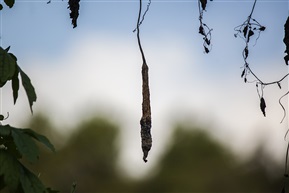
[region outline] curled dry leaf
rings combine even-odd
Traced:
[[[79,4],[80,0],[69,0],[68,4],[68,6],[69,4],[68,9],[70,9],[70,17],[72,20],[72,22],[73,28],[77,27],[77,19],[79,15],[79,9],[80,5]]]
[[[261,97],[260,100],[260,108],[264,116],[266,117],[266,112],[265,111],[266,105],[265,101],[263,97]]]

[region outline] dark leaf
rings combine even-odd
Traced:
[[[241,77],[242,79],[245,74],[246,69],[245,68],[242,72]]]
[[[44,193],[46,189],[45,187],[39,179],[39,178],[29,171],[27,168],[23,167],[22,170],[20,177],[20,181],[23,189],[24,191],[24,193]]]
[[[0,121],[3,121],[4,119],[4,117],[1,113],[0,115]]]
[[[35,143],[31,137],[32,136],[30,136],[23,132],[19,129],[13,128],[12,131],[12,136],[17,147],[17,148],[22,155],[26,157],[28,161],[32,162],[32,163],[38,160],[39,151]]]
[[[19,83],[19,77],[18,79],[19,72],[18,68],[16,68],[15,73],[12,78],[12,89],[13,93],[14,105],[16,102],[18,97]]]
[[[30,79],[19,66],[18,68],[21,76],[22,84],[26,92],[28,99],[31,111],[33,114],[32,106],[34,102],[35,102],[37,98],[34,87],[33,86],[30,80]]]
[[[204,36],[205,36],[205,34],[204,29],[202,25],[200,25],[199,29],[199,33]]]
[[[72,22],[73,28],[77,27],[77,19],[79,15],[79,9],[80,5],[79,4],[80,0],[69,0],[68,5],[69,5],[68,7],[70,10],[70,17],[72,20]]]
[[[209,44],[210,46],[210,40],[207,38],[205,38],[204,40],[208,46]]]
[[[0,5],[0,10],[4,9],[3,8],[3,5],[1,3]]]
[[[247,82],[247,78],[245,76],[244,80],[245,84]]]
[[[4,176],[4,182],[8,187],[8,188],[14,192],[17,188],[19,183],[20,169],[21,168],[17,159],[7,152],[7,151],[0,149],[0,176]]]
[[[260,102],[260,108],[264,116],[266,116],[266,112],[265,111],[266,105],[265,101],[263,97],[261,97]]]
[[[261,31],[263,31],[267,28],[265,26],[261,26],[259,29]]]
[[[10,8],[12,8],[15,2],[15,0],[4,0],[5,4]]]
[[[203,11],[204,10],[206,9],[207,0],[200,0]]]
[[[248,29],[248,25],[246,25],[243,30],[244,37],[246,38]]]
[[[15,73],[16,66],[16,62],[12,56],[11,58],[11,55],[7,53],[8,52],[1,47],[0,48],[0,87],[4,86],[6,82],[12,78]]]
[[[25,132],[24,133],[29,135],[44,145],[52,151],[55,152],[55,148],[54,147],[50,142],[45,136],[41,135],[30,129],[22,129],[21,131]]]

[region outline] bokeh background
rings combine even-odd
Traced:
[[[13,105],[12,92],[9,84],[1,89],[1,113],[5,115],[9,111],[9,118],[2,123],[20,127],[30,127],[48,136],[58,149],[55,154],[43,150],[40,160],[33,169],[47,185],[68,193],[73,182],[77,182],[77,191],[82,192],[266,192],[281,191],[284,162],[287,143],[284,138],[288,125],[288,115],[281,125],[283,112],[277,100],[288,90],[288,78],[283,81],[281,90],[275,85],[264,89],[267,117],[264,117],[259,107],[259,99],[254,83],[246,83],[240,78],[243,64],[242,51],[245,45],[242,39],[234,37],[234,28],[244,22],[250,13],[254,1],[226,0],[208,1],[207,10],[204,14],[204,22],[212,28],[212,51],[208,54],[204,54],[202,37],[198,32],[199,25],[198,1],[153,0],[150,9],[141,27],[141,37],[149,68],[151,96],[153,146],[148,158],[148,163],[143,162],[140,142],[141,92],[141,59],[134,30],[136,26],[139,5],[137,0],[125,1],[95,1],[82,0],[80,4],[80,14],[77,28],[73,29],[69,17],[67,1],[36,1],[18,0],[12,9],[5,8],[0,12],[1,36],[1,46],[5,48],[11,46],[10,51],[18,57],[18,63],[31,79],[37,93],[38,98],[33,107],[35,113],[31,115],[25,94],[22,88],[16,105]],[[249,46],[250,53],[248,61],[255,73],[266,82],[278,80],[289,71],[283,60],[285,47],[282,41],[284,36],[284,25],[288,15],[289,4],[287,0],[274,1],[258,0],[252,17],[267,28],[255,44]],[[288,111],[288,99],[284,98],[283,103]],[[255,80],[249,76],[249,81]]]

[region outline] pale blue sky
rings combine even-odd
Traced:
[[[4,48],[11,46],[11,50],[18,58],[18,63],[31,78],[38,95],[38,100],[34,107],[36,113],[45,109],[57,125],[73,125],[80,120],[79,115],[87,117],[91,111],[102,112],[121,122],[123,132],[132,138],[121,145],[126,149],[121,156],[121,162],[131,163],[128,169],[143,168],[139,136],[139,120],[141,116],[141,57],[137,47],[136,34],[132,32],[136,25],[138,10],[138,1],[81,1],[78,28],[72,28],[66,1],[53,1],[49,4],[44,1],[35,1],[17,0],[12,10],[5,7],[1,13],[1,43]],[[265,88],[265,94],[267,105],[267,117],[264,118],[259,108],[259,100],[254,84],[245,84],[240,77],[243,63],[242,52],[245,45],[241,39],[234,37],[234,28],[246,20],[254,1],[229,0],[209,1],[204,16],[204,22],[212,28],[212,51],[208,54],[203,54],[202,37],[198,32],[199,23],[197,1],[152,1],[151,7],[141,27],[141,34],[143,46],[150,69],[150,78],[153,124],[152,130],[154,143],[147,165],[153,165],[164,146],[166,137],[170,134],[171,124],[175,120],[186,118],[213,127],[211,134],[241,153],[253,150],[256,139],[266,133],[270,134],[266,148],[280,160],[286,147],[283,137],[288,125],[288,117],[282,125],[279,124],[283,114],[277,100],[288,88],[288,79],[281,85],[285,88],[280,91],[277,87]],[[283,60],[285,47],[283,43],[284,25],[288,15],[288,0],[274,1],[258,0],[253,17],[266,27],[255,46],[250,46],[249,64],[260,77],[266,81],[274,81],[289,72]],[[16,106],[12,106],[10,87],[2,90],[3,99],[2,112],[10,111],[9,124],[21,125],[21,121],[30,116],[28,105],[23,91]]]

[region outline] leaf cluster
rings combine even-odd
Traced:
[[[35,90],[32,84],[30,79],[27,75],[20,67],[17,63],[17,59],[15,55],[9,52],[10,47],[4,49],[0,46],[0,88],[1,88],[9,81],[13,82],[12,83],[12,87],[14,103],[15,105],[18,98],[19,84],[19,74],[21,78],[22,85],[27,95],[30,108],[31,112],[33,113],[32,107],[37,98]]]
[[[7,186],[10,192],[25,193],[45,193],[43,192],[51,193],[56,191],[50,189],[45,187],[36,175],[34,174],[21,163],[20,159],[24,158],[30,162],[33,163],[38,160],[39,156],[39,151],[37,146],[35,140],[43,144],[49,149],[54,152],[55,151],[54,147],[46,137],[37,133],[30,129],[24,129],[12,127],[9,125],[0,125],[0,186],[0,190]]]

